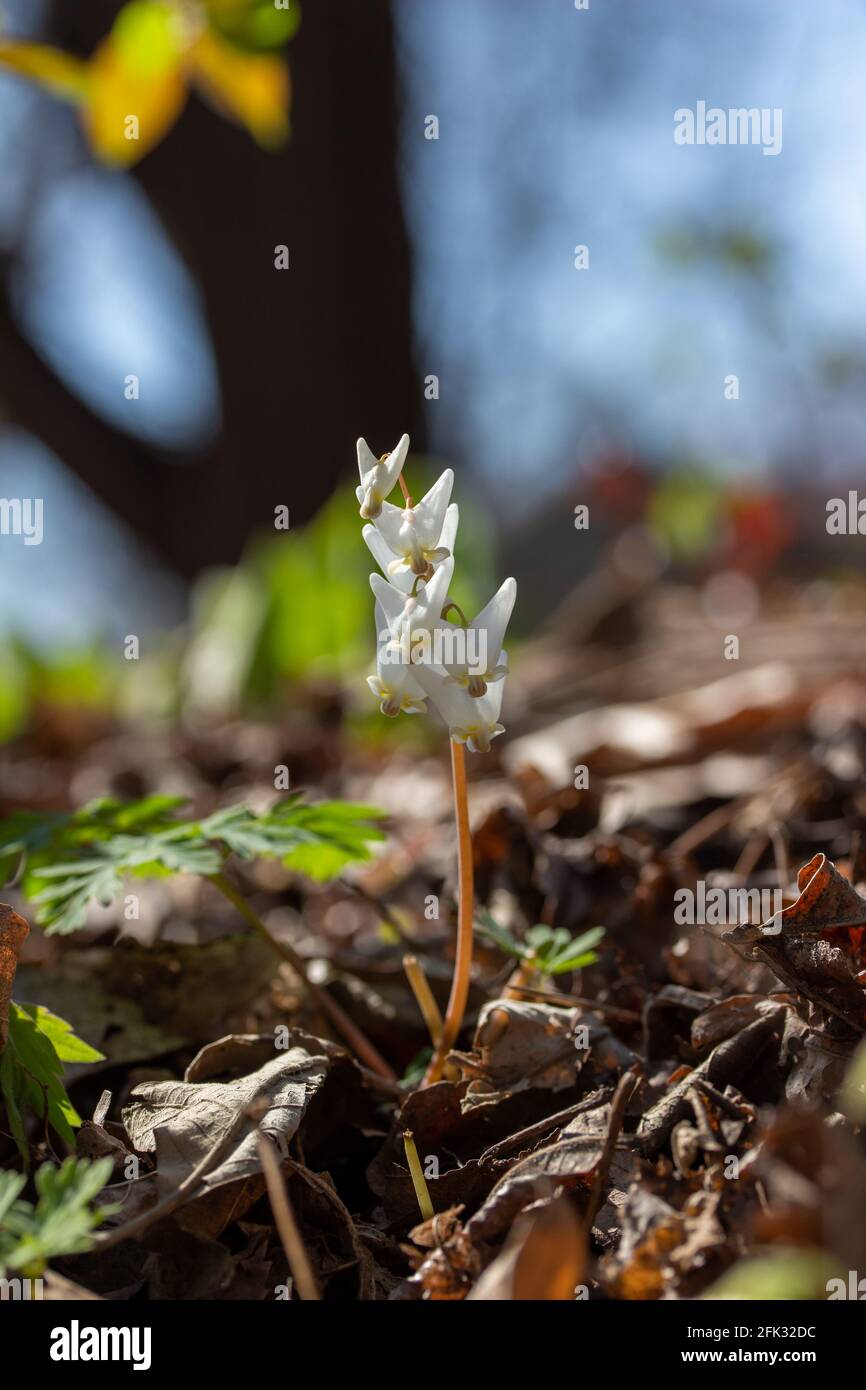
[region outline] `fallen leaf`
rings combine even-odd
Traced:
[[[504,1248],[484,1272],[468,1295],[468,1301],[574,1301],[576,1287],[582,1280],[586,1257],[585,1234],[572,1204],[565,1196],[543,1205],[517,1222]]]

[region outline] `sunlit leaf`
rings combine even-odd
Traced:
[[[88,71],[86,63],[53,47],[26,42],[0,41],[0,66],[38,83],[54,94],[68,100],[79,101],[86,97],[88,82]]]
[[[184,71],[185,37],[177,10],[168,5],[135,0],[120,11],[111,33],[98,48],[90,61],[88,91],[84,114],[85,124],[92,146],[101,159],[110,164],[124,166],[135,163],[162,138],[181,112],[187,93]]]
[[[257,50],[282,47],[293,38],[300,24],[301,10],[299,0],[283,0],[279,8],[273,0],[205,0],[211,24],[226,38],[237,45]]]
[[[193,46],[190,55],[193,78],[204,96],[219,110],[245,126],[259,143],[268,146],[278,145],[289,133],[288,114],[290,83],[288,71],[282,59],[271,55],[246,53],[224,40],[213,31],[206,31]]]
[[[827,1281],[836,1272],[828,1255],[819,1250],[790,1248],[785,1250],[739,1261],[700,1296],[706,1301],[738,1301],[755,1300],[766,1301],[809,1300],[825,1298]]]
[[[117,59],[131,77],[143,79],[158,79],[175,70],[185,44],[183,26],[175,6],[154,0],[130,0],[118,13],[111,32],[111,40]]]
[[[63,1140],[71,1145],[74,1141],[73,1128],[80,1124],[80,1119],[67,1094],[63,1081],[63,1061],[90,1062],[102,1060],[103,1055],[75,1036],[69,1024],[39,1005],[19,1005],[13,1002],[10,1006],[8,1039],[0,1059],[0,1090],[12,1133],[26,1164],[28,1156],[22,1113],[27,1108],[52,1127]]]

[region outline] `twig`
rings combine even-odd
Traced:
[[[259,1128],[257,1135],[257,1144],[272,1211],[294,1284],[303,1300],[318,1301],[321,1297],[313,1269],[296,1220],[274,1145]]]
[[[748,879],[754,871],[769,842],[769,838],[764,832],[757,832],[748,839],[740,853],[732,871],[734,875],[744,881]]]
[[[402,944],[407,945],[412,944],[405,929],[388,905],[379,897],[357,883],[342,880],[340,885],[367,905],[376,911],[381,918],[394,932]]]
[[[578,1115],[599,1107],[606,1103],[612,1093],[601,1088],[573,1105],[507,1137],[483,1151],[478,1160],[479,1167],[506,1157],[516,1149],[519,1150],[552,1132],[562,1128]]]
[[[473,917],[474,913],[472,845],[469,819],[464,746],[450,739],[455,813],[458,838],[458,935],[454,973],[441,1037],[422,1082],[422,1088],[439,1081],[447,1054],[457,1039],[463,1020],[469,991],[473,941]]]
[[[585,1218],[587,1237],[591,1234],[593,1222],[600,1206],[605,1183],[624,1118],[627,1105],[638,1082],[638,1073],[636,1065],[622,1075],[612,1098],[609,1126],[602,1153],[596,1172]]]
[[[223,873],[218,873],[208,878],[236,909],[244,919],[297,974],[311,998],[327,1016],[345,1040],[369,1069],[389,1081],[397,1081],[396,1074],[358,1027],[331,995],[309,979],[304,961],[289,944],[274,937],[243,896]]]
[[[784,832],[780,823],[776,820],[768,828],[768,832],[772,841],[779,885],[782,892],[786,892],[789,882],[789,870],[787,848]]]
[[[519,994],[557,1005],[568,1006],[577,1006],[603,1014],[623,1023],[640,1024],[642,1020],[640,1013],[597,1000],[553,990],[548,990],[522,985],[513,987]]]
[[[442,1037],[443,1023],[441,1013],[422,967],[414,955],[406,954],[403,958],[403,967],[435,1049]]]

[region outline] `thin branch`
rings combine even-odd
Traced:
[[[403,967],[434,1046],[438,1046],[443,1033],[443,1022],[441,1013],[422,967],[415,955],[407,954],[403,958]]]
[[[218,873],[208,878],[236,909],[252,929],[284,960],[288,963],[300,978],[309,996],[329,1019],[365,1065],[384,1079],[393,1082],[397,1080],[396,1074],[341,1006],[324,990],[308,978],[304,961],[289,944],[274,937],[243,896],[223,873]]]
[[[302,1300],[319,1301],[321,1296],[316,1278],[296,1220],[275,1147],[260,1129],[257,1134],[258,1150],[272,1211],[294,1284]]]
[[[608,1129],[602,1153],[595,1175],[585,1219],[587,1235],[591,1232],[593,1222],[600,1206],[604,1187],[616,1147],[628,1103],[638,1083],[639,1078],[636,1066],[623,1074],[619,1081],[611,1103],[611,1111]]]
[[[566,1007],[579,1007],[594,1011],[620,1022],[630,1024],[640,1024],[643,1018],[638,1012],[600,1001],[560,991],[535,988],[528,985],[508,986],[521,996]]]
[[[466,774],[465,753],[463,745],[450,740],[455,813],[458,839],[458,935],[454,974],[441,1037],[421,1085],[428,1086],[441,1078],[446,1057],[456,1040],[463,1022],[469,991],[473,943],[473,917],[474,913],[472,844],[469,819]]]

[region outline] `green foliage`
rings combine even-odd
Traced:
[[[281,47],[294,37],[301,19],[300,0],[294,0],[285,8],[277,8],[273,0],[206,0],[211,25],[221,34],[239,47],[260,51]]]
[[[73,1128],[82,1123],[68,1096],[63,1081],[63,1066],[65,1062],[87,1063],[103,1060],[103,1055],[75,1035],[67,1022],[39,1005],[20,1005],[12,1002],[10,1006],[8,1039],[0,1058],[0,1091],[12,1134],[26,1165],[29,1157],[24,1122],[24,1111],[29,1109],[42,1119],[68,1144],[74,1143]]]
[[[117,677],[107,652],[95,646],[38,653],[19,636],[9,636],[0,643],[0,742],[11,739],[25,727],[32,708],[44,705],[67,707],[108,708],[113,700]]]
[[[80,1253],[91,1247],[93,1230],[115,1207],[92,1208],[90,1204],[106,1183],[113,1169],[110,1158],[97,1161],[69,1158],[59,1168],[50,1163],[43,1164],[34,1175],[37,1197],[35,1205],[19,1197],[26,1179],[15,1172],[0,1171],[0,1277],[8,1271],[20,1271],[26,1278],[40,1277],[51,1258]]]
[[[859,1125],[866,1123],[866,1042],[861,1042],[853,1054],[840,1089],[839,1098],[841,1108],[852,1122]]]
[[[195,584],[190,634],[168,633],[136,662],[120,662],[99,642],[64,652],[36,652],[24,637],[11,636],[0,643],[0,742],[18,735],[39,706],[79,707],[116,713],[121,719],[171,719],[182,713],[219,718],[274,709],[284,700],[287,686],[307,678],[344,679],[360,687],[358,672],[370,666],[374,625],[367,577],[377,567],[358,535],[359,519],[342,486],[308,525],[255,540],[239,566],[209,571]],[[476,612],[495,589],[489,517],[464,496],[457,547],[460,561],[452,595],[466,612]],[[383,720],[372,698],[360,696],[361,717],[369,709],[369,725],[363,724],[364,737],[418,741],[429,726],[425,720]],[[419,498],[435,477],[423,461],[410,459],[409,484]]]
[[[357,509],[347,505],[345,488],[340,488],[307,526],[255,544],[239,567],[209,573],[197,586],[194,602],[193,633],[184,672],[184,703],[193,709],[222,712],[250,706],[265,708],[279,699],[287,683],[306,676],[353,677],[371,661],[373,622],[368,579],[376,564],[359,538]],[[475,612],[494,590],[489,520],[478,510],[461,499],[461,533],[466,539],[462,551],[458,542],[460,580],[454,585],[453,596],[467,612]],[[433,479],[428,470],[413,461],[409,484],[419,497]],[[393,738],[393,721],[386,721]]]
[[[719,515],[724,506],[724,490],[714,479],[695,470],[682,469],[670,472],[658,485],[650,502],[649,519],[652,530],[670,549],[676,559],[687,561],[705,553],[717,543],[719,530]]]
[[[412,1059],[408,1064],[399,1084],[406,1089],[412,1089],[420,1084],[427,1070],[428,1065],[433,1054],[433,1048],[425,1045]]]
[[[54,816],[21,812],[0,823],[0,873],[7,882],[23,864],[21,890],[35,906],[37,919],[49,932],[68,933],[82,926],[90,902],[108,904],[118,895],[126,877],[160,877],[182,872],[207,877],[218,874],[227,855],[233,852],[245,860],[261,857],[280,859],[284,866],[322,882],[337,876],[348,863],[369,859],[371,842],[384,838],[376,823],[383,813],[371,807],[331,801],[308,806],[295,794],[259,816],[243,805],[223,809],[202,820],[180,821],[173,815],[184,799],[156,795],[129,804],[106,799],[93,802],[73,814]]]
[[[595,927],[573,939],[565,928],[553,928],[544,924],[533,926],[527,933],[524,941],[517,940],[486,911],[479,914],[478,930],[496,944],[503,952],[530,964],[542,975],[555,976],[583,968],[598,961],[598,956],[592,948],[604,937],[604,927]]]

